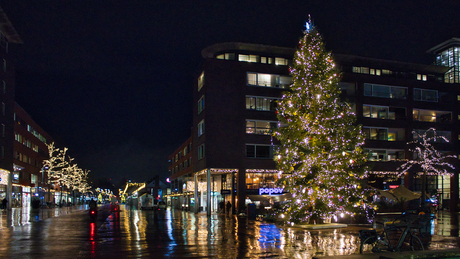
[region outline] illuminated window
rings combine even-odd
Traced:
[[[450,123],[452,120],[452,114],[451,112],[443,111],[430,110],[414,109],[413,112],[413,120],[418,121],[429,122],[446,123]]]
[[[198,101],[198,114],[199,114],[204,110],[205,106],[205,96],[203,95]]]
[[[203,71],[199,77],[198,80],[198,90],[199,92],[204,85],[205,80],[204,71]]]
[[[391,75],[392,73],[392,71],[386,69],[382,69],[382,74],[387,75]]]
[[[261,61],[260,62],[264,64],[268,63],[267,62],[267,58],[265,57],[261,57]]]
[[[38,179],[37,175],[33,174],[31,174],[31,184],[37,184],[37,179]]]
[[[417,80],[426,81],[427,81],[427,75],[417,74]]]
[[[365,149],[364,152],[368,154],[368,160],[371,161],[388,161],[403,160],[404,158],[404,150],[396,150],[376,149]]]
[[[271,87],[288,88],[291,83],[291,77],[287,76],[282,76],[274,74],[268,74],[258,73],[248,72],[247,75],[247,84],[250,85],[256,86]]]
[[[288,59],[283,58],[279,57],[275,57],[275,65],[288,65]]]
[[[221,54],[215,57],[218,59],[233,60],[235,59],[235,53],[223,53],[225,54]]]
[[[251,96],[246,96],[246,109],[250,110],[265,111],[275,111],[277,106],[277,102],[278,98],[261,97]]]
[[[257,55],[250,55],[242,54],[238,54],[238,61],[254,63],[257,63],[259,58],[259,56]]]
[[[394,141],[404,141],[405,139],[405,130],[402,128],[385,128],[367,127],[363,127],[363,132],[368,140],[373,140]]]
[[[261,121],[249,120],[247,121],[246,122],[246,133],[249,134],[256,134],[269,135],[272,130],[277,128],[277,122],[275,121]]]
[[[204,134],[205,130],[205,124],[204,119],[202,120],[198,123],[198,136],[200,136]]]
[[[392,120],[399,119],[405,119],[406,117],[406,108],[400,107],[394,107],[380,106],[368,105],[364,104],[363,107],[363,117],[381,119],[388,119]]]
[[[247,189],[271,188],[273,188],[277,187],[275,184],[279,177],[277,173],[246,173],[246,183]]]

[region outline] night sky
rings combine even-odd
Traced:
[[[343,1],[322,0],[282,1],[235,1],[115,0],[12,0],[6,1],[1,0],[0,4],[25,43],[18,45],[10,44],[10,52],[17,64],[16,100],[46,132],[53,136],[58,147],[69,147],[69,153],[81,168],[91,170],[93,178],[108,177],[115,183],[124,177],[140,182],[148,180],[156,174],[167,177],[168,156],[190,136],[192,117],[192,85],[201,61],[201,50],[207,46],[221,42],[234,41],[292,47],[296,47],[309,14],[325,40],[327,49],[337,53],[430,64],[434,59],[425,51],[441,42],[460,35],[460,1]]]

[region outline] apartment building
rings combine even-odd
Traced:
[[[288,91],[291,82],[288,68],[296,49],[236,42],[227,42],[206,47],[202,52],[203,60],[193,88],[193,126],[191,142],[193,173],[185,180],[188,192],[193,192],[197,204],[196,211],[201,208],[210,213],[217,210],[217,205],[221,200],[232,202],[235,212],[244,210],[246,203],[268,201],[272,203],[283,199],[284,191],[274,187],[278,176],[273,156],[273,147],[278,144],[269,132],[278,125],[276,114],[276,102],[284,91]],[[334,59],[342,73],[342,98],[350,101],[366,136],[365,150],[369,155],[370,170],[368,183],[376,188],[387,189],[402,185],[419,192],[421,188],[420,172],[412,171],[400,178],[398,168],[407,159],[417,159],[409,150],[408,142],[412,141],[417,134],[434,127],[438,134],[446,138],[449,142],[440,139],[434,144],[438,150],[457,157],[460,152],[458,144],[460,134],[458,130],[460,115],[459,107],[460,95],[457,70],[442,60],[459,60],[456,45],[460,45],[458,38],[429,50],[436,55],[437,65],[421,64],[348,55],[334,54]],[[458,169],[454,169],[452,177],[428,176],[428,194],[437,196],[443,205],[452,208],[457,203],[459,194]],[[459,162],[455,159],[451,163],[455,165]]]
[[[11,202],[13,207],[29,207],[33,199],[40,200],[43,202],[49,202],[53,200],[54,195],[54,191],[48,183],[48,175],[42,171],[42,167],[43,161],[49,157],[47,144],[53,143],[53,139],[39,126],[23,108],[16,103],[14,117],[14,149],[12,187],[12,197]]]
[[[22,40],[5,13],[0,6],[0,65],[0,104],[1,108],[0,119],[1,134],[0,139],[0,200],[7,199],[8,201],[11,199],[12,185],[13,159],[14,127],[14,107],[15,85],[15,66],[13,61],[9,52],[9,44],[22,44]],[[7,206],[11,206],[11,202],[9,202]]]

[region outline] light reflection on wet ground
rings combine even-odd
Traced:
[[[2,224],[14,225],[14,227],[3,226],[0,230],[0,258],[7,258],[311,258],[316,255],[333,256],[353,254],[359,250],[358,230],[371,226],[350,226],[346,228],[325,230],[311,230],[283,227],[274,224],[215,214],[208,218],[205,214],[196,214],[179,210],[151,211],[130,210],[122,207],[119,212],[112,213],[106,208],[100,211],[98,220],[94,222],[89,219],[86,212],[75,212],[77,209],[60,212],[64,216],[56,217],[56,211],[43,212],[41,216],[31,214],[27,215],[11,213],[11,223],[3,223],[6,215],[2,215]],[[432,234],[428,249],[459,248],[458,214],[440,213],[433,223]]]
[[[30,207],[24,208],[13,208],[9,211],[5,210],[4,209],[0,210],[0,229],[10,227],[17,226],[21,226],[29,224],[33,222],[44,220],[49,218],[56,217],[69,214],[77,211],[86,210],[87,205],[79,205],[81,206],[64,207],[60,208],[44,209],[31,209]]]
[[[102,250],[117,250],[131,257],[138,258],[160,257],[169,258],[205,258],[311,258],[316,255],[333,256],[355,254],[359,249],[358,230],[366,227],[353,226],[341,229],[321,230],[309,230],[283,227],[273,224],[220,215],[213,215],[209,218],[204,214],[196,214],[175,210],[155,211],[121,210],[119,218],[121,222],[109,221],[107,229],[101,228],[100,235],[103,240]],[[458,238],[433,235],[428,249],[458,248]],[[103,236],[111,237],[104,239]],[[110,238],[116,236],[121,238]]]

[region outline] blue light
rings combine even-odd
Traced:
[[[309,22],[306,22],[305,27],[306,27],[306,31],[309,32],[311,28],[311,26]]]

